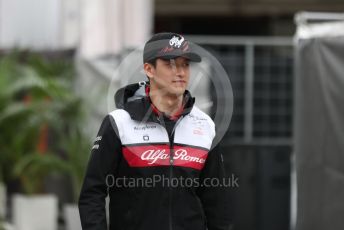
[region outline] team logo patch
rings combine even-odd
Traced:
[[[149,136],[147,134],[143,136],[143,140],[145,141],[149,141]]]
[[[99,143],[102,139],[102,136],[97,136],[94,142],[94,144],[92,148],[92,150],[96,150],[99,149]]]
[[[181,37],[173,36],[172,40],[171,38],[169,42],[170,46],[177,48],[180,48],[185,39],[183,38],[185,37],[179,36]]]
[[[199,135],[203,136],[204,134],[202,128],[198,127],[197,127],[193,130],[193,134]]]

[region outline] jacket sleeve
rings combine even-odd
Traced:
[[[91,151],[91,155],[88,164],[83,183],[79,199],[79,209],[81,222],[83,230],[106,230],[107,226],[105,206],[105,199],[108,193],[108,188],[106,184],[106,179],[108,175],[113,175],[114,171],[115,171],[121,156],[121,143],[119,137],[115,134],[118,133],[114,119],[108,114],[104,119],[99,130],[98,134]]]
[[[219,151],[219,147],[215,147],[214,149],[209,152],[205,165],[200,175],[200,185],[197,189],[197,193],[200,199],[205,213],[207,225],[208,230],[228,230],[232,229],[231,222],[229,214],[229,195],[228,193],[230,188],[224,166],[223,156]]]

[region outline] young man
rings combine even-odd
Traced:
[[[201,62],[201,57],[193,51],[191,46],[185,38],[178,34],[170,33],[160,33],[155,35],[145,44],[143,58],[144,70],[150,81],[126,86],[118,91],[115,96],[117,109],[106,116],[101,126],[92,151],[79,200],[79,208],[83,230],[107,230],[107,225],[105,207],[105,197],[109,195],[110,230],[228,230],[230,226],[228,211],[228,198],[227,189],[222,186],[225,175],[222,155],[212,149],[212,142],[215,136],[215,126],[212,119],[194,105],[195,100],[186,89],[189,81],[190,71],[189,62]]]

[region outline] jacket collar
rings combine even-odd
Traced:
[[[138,121],[158,122],[161,117],[166,117],[172,120],[176,118],[168,117],[164,114],[157,110],[153,104],[152,104],[148,94],[147,93],[147,87],[149,87],[149,82],[140,82],[133,84],[129,85],[118,90],[115,95],[115,100],[117,108],[123,109],[127,111],[132,119]],[[193,107],[195,100],[195,98],[191,96],[190,92],[186,90],[184,94],[183,105],[184,103],[183,109],[180,114],[180,116],[184,116],[190,113]]]

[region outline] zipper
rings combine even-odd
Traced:
[[[171,133],[170,146],[170,184],[172,181],[173,170],[174,156],[174,140],[175,130],[180,121],[182,120],[183,116],[181,116],[177,121],[174,126]],[[170,195],[168,196],[170,197],[169,200],[169,230],[173,230],[172,221],[172,188],[170,185],[169,191]]]
[[[170,144],[170,166],[169,180],[171,184],[172,181],[173,167],[173,163],[174,159],[173,158],[174,154],[173,143],[174,136],[174,132],[172,131],[171,135]],[[170,184],[169,188],[169,230],[173,230],[172,221],[172,188]]]
[[[158,117],[158,120],[160,124],[161,125],[165,128],[167,135],[169,139],[170,148],[169,167],[170,167],[169,172],[169,180],[171,184],[173,172],[173,168],[174,158],[173,160],[174,154],[174,136],[175,130],[177,126],[184,116],[181,116],[177,121],[174,126],[171,133],[171,136],[169,135],[165,125],[162,125],[161,117]],[[172,188],[173,187],[169,186],[169,230],[173,230],[172,221]]]

